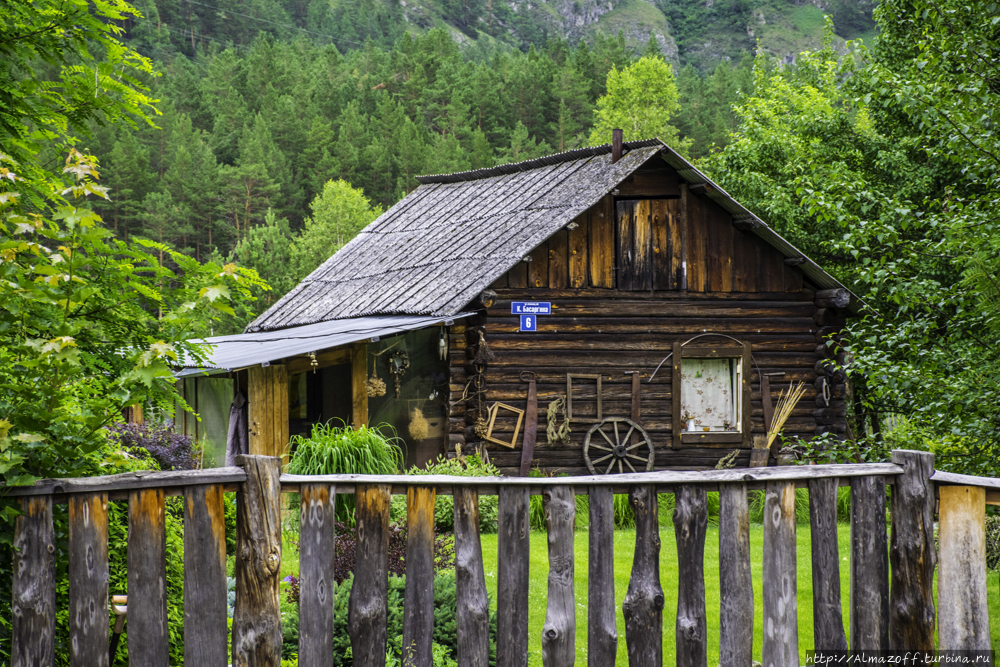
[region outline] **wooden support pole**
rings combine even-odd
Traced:
[[[432,660],[434,597],[434,513],[436,493],[434,487],[408,487],[407,492],[407,527],[406,572],[403,625],[402,664],[407,666],[430,665]]]
[[[15,520],[12,594],[12,637],[11,658],[13,667],[51,667],[55,661],[54,644],[56,607],[55,546],[51,496],[24,497],[21,501],[21,515]]]
[[[70,657],[70,667],[109,667],[109,602],[108,598],[109,576],[108,553],[108,502],[106,493],[71,495],[69,501],[69,579],[72,583],[69,593]]]
[[[357,536],[356,553],[364,556],[356,560],[354,578],[349,603],[348,626],[353,655],[353,664],[359,667],[384,667],[386,655],[388,600],[388,548],[390,487],[386,485],[358,485],[356,491],[356,530]]]
[[[851,595],[850,644],[852,650],[873,651],[888,651],[888,554],[886,527],[885,480],[880,476],[854,477],[851,481]]]
[[[335,488],[328,484],[305,484],[300,489],[300,573],[299,636],[298,664],[302,667],[326,667],[333,650],[334,634],[334,599],[336,586],[334,574],[335,532]]]
[[[497,621],[497,667],[526,667],[528,656],[528,611],[530,538],[529,507],[530,490],[526,487],[516,487],[505,486],[499,488],[499,535],[498,558]]]
[[[618,641],[615,615],[614,568],[614,495],[610,487],[595,487],[590,488],[589,499],[589,525],[588,530],[589,546],[588,601],[588,667],[601,667],[614,664]]]
[[[934,635],[935,613],[933,594],[933,578],[936,561],[933,520],[935,497],[933,483],[929,480],[934,471],[934,454],[929,452],[898,450],[892,452],[892,462],[904,467],[904,473],[897,477],[891,496],[891,525],[890,550],[891,580],[889,610],[890,649],[894,651],[933,651],[935,647]]]
[[[981,487],[939,486],[939,561],[938,593],[939,615],[939,650],[990,650],[991,644],[986,583],[985,548],[985,490]]]
[[[662,638],[664,597],[659,578],[659,558],[660,546],[658,514],[658,501],[655,486],[651,485],[633,486],[628,497],[635,516],[636,536],[633,564],[629,585],[623,604],[623,614],[626,630],[627,653],[630,667],[660,667],[662,663]]]
[[[458,664],[471,667],[489,667],[489,632],[488,603],[479,529],[478,490],[471,487],[454,487],[455,556],[457,609],[456,614]]]
[[[280,664],[282,640],[279,595],[279,579],[282,550],[280,523],[280,458],[266,456],[242,455],[237,457],[236,463],[244,468],[246,479],[237,495],[237,551],[235,568],[236,588],[232,629],[232,667],[276,667]]]
[[[749,521],[747,490],[745,483],[720,485],[719,541],[720,603],[720,644],[719,661],[720,667],[745,667],[752,663],[754,610],[754,600],[750,562]]]
[[[575,629],[574,560],[574,530],[576,510],[575,493],[573,487],[567,486],[544,487],[543,499],[547,529],[549,563],[547,612],[542,634],[542,657],[544,667],[571,667],[575,660]]]
[[[351,347],[352,424],[355,430],[368,425],[368,397],[365,384],[367,379],[367,343],[358,343]]]
[[[847,640],[842,618],[840,571],[837,524],[838,477],[809,479],[810,522],[811,534],[814,643],[815,650],[847,650]]]
[[[673,518],[678,556],[678,596],[676,624],[677,667],[707,667],[707,631],[704,576],[704,551],[707,522],[707,494],[703,486],[682,485],[677,492]]]
[[[185,487],[184,536],[184,646],[185,665],[226,665],[228,635],[227,614],[225,515],[223,486],[219,485]]]
[[[129,659],[131,663],[151,667],[169,667],[169,640],[167,619],[166,570],[165,494],[162,488],[131,491],[129,495],[129,513],[127,590],[129,596],[127,630]],[[102,610],[105,620],[108,613]]]
[[[796,547],[795,488],[792,482],[767,482],[765,489],[763,564],[763,618],[762,663],[770,667],[795,667],[799,666],[798,641]]]

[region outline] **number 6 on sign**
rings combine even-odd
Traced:
[[[520,318],[521,321],[520,328],[521,331],[536,331],[536,317],[533,315],[521,315]]]

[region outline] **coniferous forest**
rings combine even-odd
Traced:
[[[103,126],[97,121],[81,146],[99,159],[110,199],[95,208],[120,238],[141,235],[197,258],[232,259],[257,270],[273,288],[221,329],[232,332],[286,291],[361,227],[416,186],[415,175],[476,169],[609,141],[611,132],[591,138],[597,101],[604,95],[609,71],[622,70],[641,57],[663,58],[657,39],[632,45],[622,33],[569,43],[566,39],[527,34],[541,43],[522,48],[487,37],[461,46],[449,30],[437,28],[419,34],[394,28],[402,23],[394,18],[382,30],[362,30],[363,4],[342,3],[327,11],[325,3],[262,3],[233,11],[186,1],[149,3],[148,18],[124,22],[128,44],[152,56],[160,75],[148,81],[158,112],[151,124]],[[663,125],[669,135],[678,133],[687,154],[697,157],[725,144],[736,123],[731,105],[751,89],[752,56],[745,54],[702,72],[691,65],[667,72],[676,105],[685,110]],[[339,224],[332,247],[327,240],[326,225]],[[322,36],[329,32],[343,36],[333,41]],[[341,182],[322,196],[329,181]]]

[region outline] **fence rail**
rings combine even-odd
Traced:
[[[355,666],[382,666],[385,660],[388,583],[389,498],[406,493],[408,527],[403,628],[403,665],[432,664],[434,505],[436,494],[454,494],[458,664],[487,667],[489,659],[489,613],[479,529],[478,500],[480,495],[499,495],[497,667],[525,666],[528,653],[529,495],[543,494],[550,567],[546,618],[541,637],[543,663],[556,667],[575,664],[576,602],[574,596],[574,495],[589,494],[588,664],[612,665],[617,651],[613,561],[613,495],[626,492],[636,518],[635,552],[628,590],[622,602],[629,665],[661,665],[664,597],[659,578],[658,493],[675,493],[674,523],[680,573],[675,628],[678,666],[705,667],[707,659],[707,623],[703,566],[709,491],[720,492],[720,666],[749,667],[753,650],[754,602],[763,606],[762,652],[765,665],[798,666],[795,487],[809,489],[815,649],[933,650],[938,623],[938,649],[990,649],[985,581],[984,504],[1000,500],[1000,481],[933,471],[933,454],[895,450],[891,463],[662,472],[567,478],[481,478],[438,476],[281,475],[279,458],[241,456],[240,467],[198,471],[141,473],[81,479],[43,480],[33,486],[2,489],[3,495],[21,498],[22,512],[16,523],[13,592],[13,666],[51,665],[54,657],[56,571],[52,503],[69,503],[70,665],[108,665],[108,499],[128,499],[129,655],[133,665],[167,667],[168,635],[165,590],[165,495],[184,494],[185,660],[192,665],[225,665],[227,635],[223,491],[237,490],[236,598],[231,640],[233,666],[280,666],[281,637],[279,599],[281,493],[299,492],[301,500],[299,665],[329,665],[334,636],[334,509],[337,495],[355,495],[358,543],[348,623]],[[837,524],[837,486],[851,487],[850,627],[842,627]],[[748,490],[765,490],[763,600],[755,601],[751,583]],[[887,538],[886,485],[891,485],[891,532]],[[939,582],[938,609],[934,607],[933,578],[937,567]],[[939,515],[939,550],[934,543],[934,514]]]

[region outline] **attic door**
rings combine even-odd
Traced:
[[[678,228],[673,222],[677,199],[632,199],[616,201],[616,235],[617,247],[616,258],[617,288],[624,291],[640,291],[658,289],[677,289],[677,277],[671,275],[672,255],[676,252],[679,261],[680,243]]]

